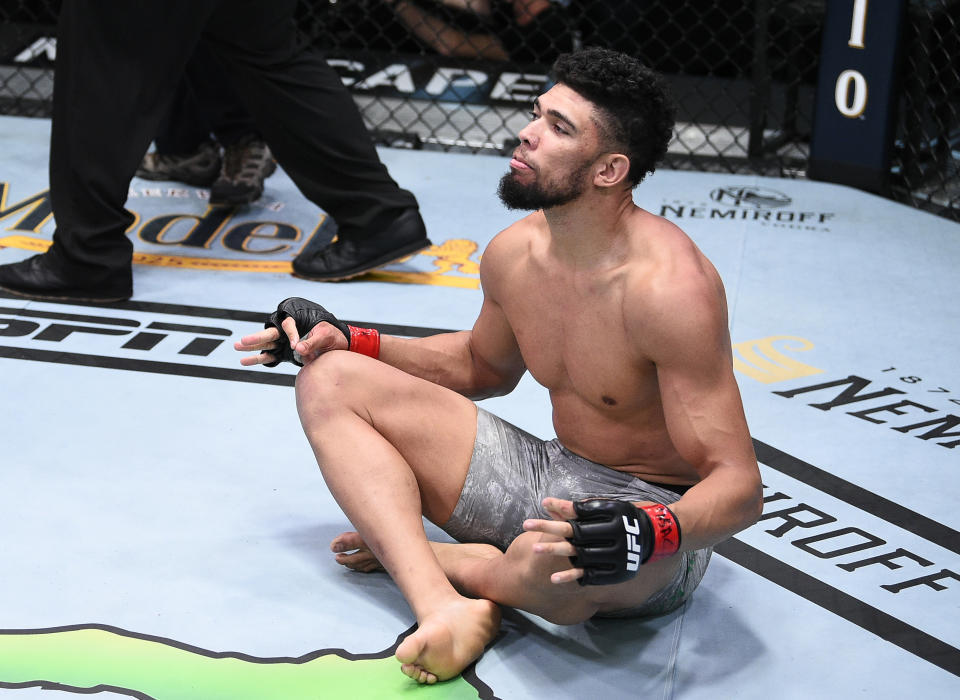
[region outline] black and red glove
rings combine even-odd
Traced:
[[[638,508],[628,501],[600,498],[592,498],[573,502],[577,519],[567,521],[573,526],[573,536],[567,540],[576,547],[576,555],[570,558],[574,566],[585,571],[579,581],[581,585],[599,585],[616,584],[632,579],[643,564],[670,556],[679,550],[681,535],[679,523],[671,510],[663,504],[653,504]]]
[[[380,340],[378,330],[353,326],[339,320],[335,316],[320,305],[300,297],[292,297],[280,302],[276,311],[270,315],[264,325],[265,328],[276,328],[280,334],[276,350],[262,351],[274,355],[275,361],[264,366],[273,367],[284,361],[289,361],[297,365],[302,366],[291,347],[281,324],[288,317],[294,318],[298,333],[301,338],[320,322],[328,322],[343,333],[347,340],[349,350],[377,358],[379,354]]]

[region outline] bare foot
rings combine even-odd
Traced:
[[[419,622],[417,630],[409,636],[398,646],[395,656],[402,664],[401,669],[404,674],[420,683],[431,684],[453,678],[483,653],[485,647],[496,636],[500,622],[500,608],[489,600],[463,598],[457,597],[448,604],[438,609]]]
[[[354,570],[366,573],[374,571],[384,571],[384,568],[364,542],[359,534],[351,531],[342,533],[331,541],[330,549],[336,553],[335,559],[338,563]]]

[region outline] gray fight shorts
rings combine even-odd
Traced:
[[[680,499],[679,493],[595,463],[569,451],[556,440],[543,441],[478,407],[477,436],[469,470],[460,498],[443,530],[460,542],[480,542],[494,545],[503,552],[522,531],[522,523],[529,518],[551,519],[540,503],[546,496],[574,501],[592,497],[637,501],[648,500],[668,505]],[[711,547],[678,555],[685,559],[673,580],[640,606],[598,615],[604,617],[653,617],[666,614],[680,607],[702,579],[712,552]]]

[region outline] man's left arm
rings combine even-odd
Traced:
[[[757,521],[762,511],[761,479],[738,388],[732,369],[732,353],[722,292],[699,288],[690,293],[681,311],[647,329],[645,344],[648,356],[654,361],[667,431],[680,456],[695,468],[702,479],[670,507],[678,521],[682,535],[681,550],[688,551],[714,545]]]

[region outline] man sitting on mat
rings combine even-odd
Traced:
[[[680,607],[701,579],[713,545],[757,521],[762,509],[760,476],[733,371],[724,288],[714,267],[679,227],[634,205],[631,189],[663,158],[672,132],[672,111],[663,81],[632,58],[599,48],[560,56],[554,67],[557,83],[539,98],[499,188],[507,207],[535,211],[494,237],[482,258],[483,305],[471,330],[416,339],[380,336],[375,330],[348,326],[318,305],[294,297],[281,303],[263,331],[244,337],[235,348],[262,353],[242,358],[243,365],[291,360],[303,364],[295,385],[299,416],[328,487],[357,531],[342,534],[331,543],[338,562],[356,570],[386,569],[417,616],[418,628],[395,651],[404,673],[423,684],[454,677],[481,654],[499,631],[499,605],[517,607],[558,624],[578,624],[596,615],[650,617]],[[473,400],[509,393],[526,371],[550,391],[556,440],[541,441],[477,407]],[[444,528],[458,543],[428,542],[421,516]]]

